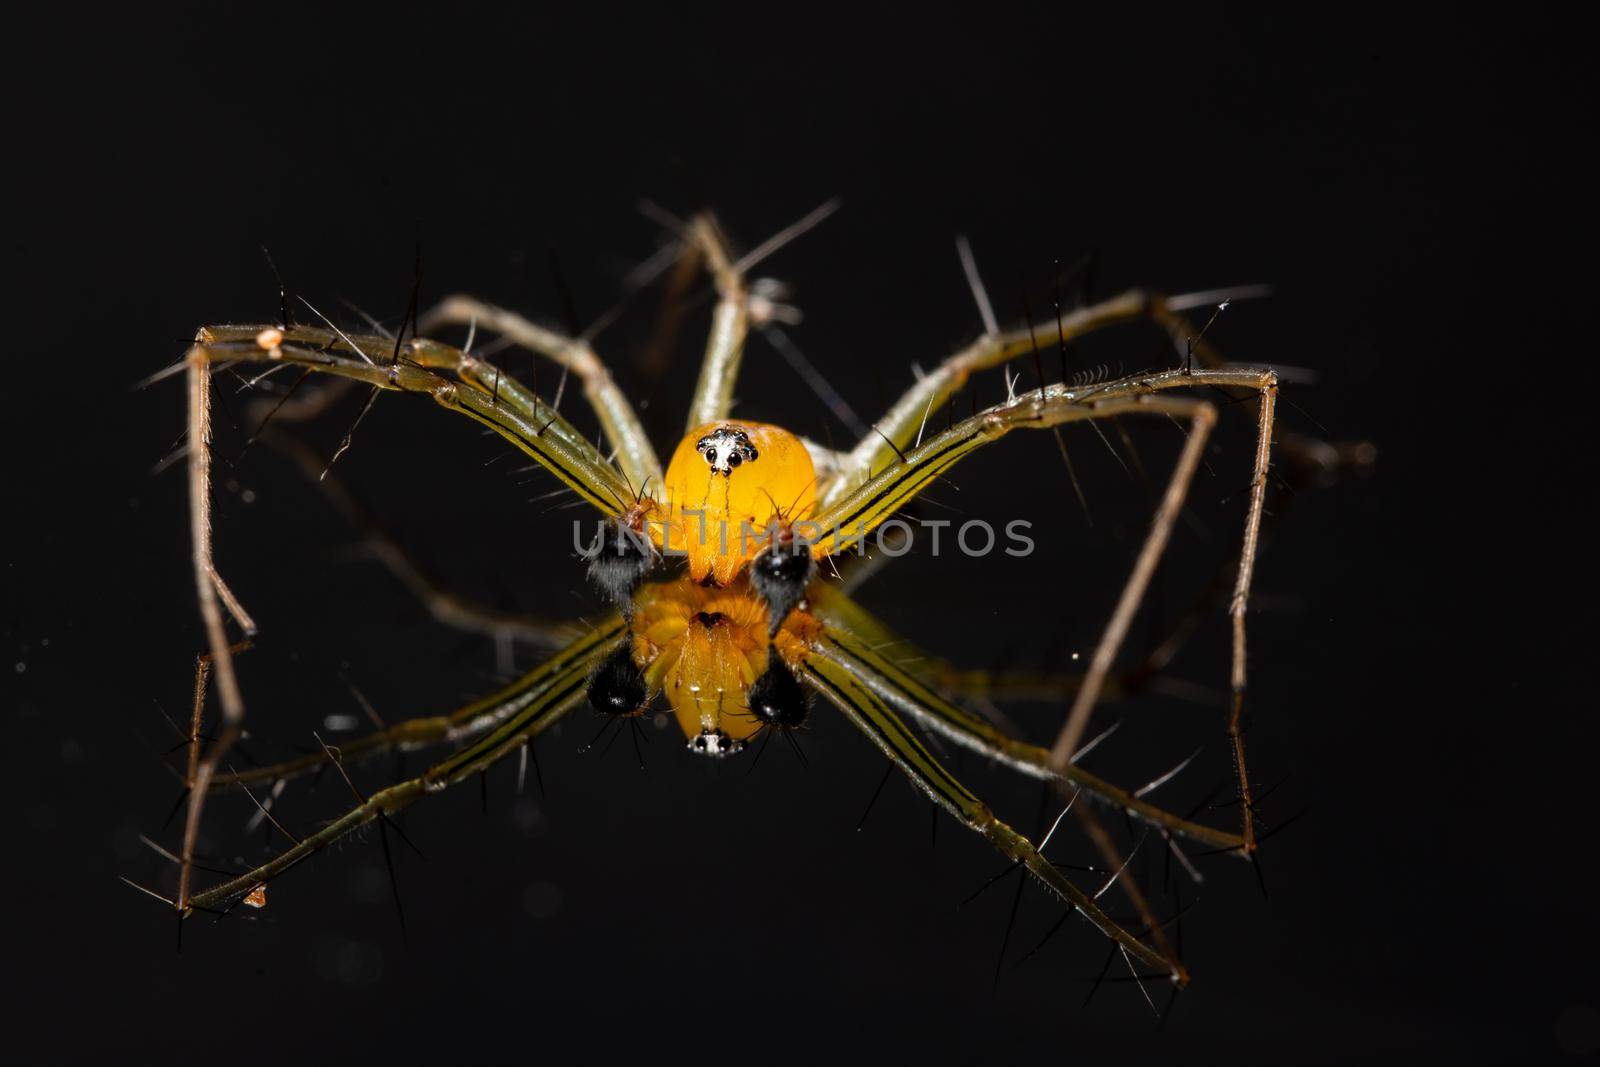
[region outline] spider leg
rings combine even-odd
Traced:
[[[464,412],[514,443],[607,514],[615,514],[639,498],[643,488],[630,483],[624,474],[549,404],[501,369],[454,348],[424,339],[412,343],[409,352],[418,365],[450,373],[476,387],[460,399],[468,401]],[[564,473],[558,466],[565,458],[557,448],[552,456],[539,455],[525,439],[530,428],[538,439],[553,436],[581,462],[576,469]],[[500,416],[507,410],[516,416],[508,427]],[[435,392],[435,399],[445,406],[453,406]]]
[[[1247,770],[1241,722],[1247,681],[1245,616],[1259,541],[1267,474],[1270,464],[1276,383],[1263,387],[1260,398],[1258,439],[1251,486],[1250,501],[1237,575],[1229,610],[1233,634],[1233,643],[1230,678],[1232,701],[1227,730],[1233,747],[1238,778],[1243,834],[1246,851],[1253,851],[1256,846],[1254,823],[1254,803]]]
[[[1188,982],[1188,974],[1180,962],[1161,953],[1120,926],[1102,911],[1091,896],[1065,877],[1061,871],[1042,856],[1032,842],[995,817],[987,805],[963,786],[931,755],[886,701],[850,668],[821,655],[808,656],[803,669],[807,679],[833,702],[909,779],[966,826],[986,838],[1004,857],[1022,866],[1105,935],[1147,965],[1169,975],[1180,986]]]
[[[884,705],[906,715],[945,738],[1032,777],[1064,783],[1135,817],[1173,833],[1201,841],[1212,849],[1239,850],[1243,845],[1242,837],[1173,815],[1136,795],[1080,768],[1070,760],[1058,766],[1048,749],[1016,739],[987,720],[948,701],[876,651],[859,633],[832,621],[825,621],[823,633],[813,644],[808,656],[854,677]]]
[[[819,509],[831,507],[878,470],[918,444],[941,407],[978,372],[998,367],[1036,351],[1038,345],[1056,338],[1062,345],[1092,332],[1119,324],[1147,318],[1170,335],[1181,356],[1193,364],[1192,385],[1213,384],[1226,390],[1259,388],[1254,383],[1233,381],[1205,382],[1200,371],[1224,369],[1226,361],[1161,295],[1134,290],[1064,315],[1058,320],[1026,325],[1016,329],[987,334],[919,378],[842,460],[836,480],[819,495]],[[1180,296],[1172,301],[1186,303]]]
[[[687,418],[686,430],[727,418],[732,406],[733,392],[750,326],[764,326],[778,312],[775,303],[759,292],[753,294],[745,278],[749,269],[831,215],[839,206],[837,199],[827,201],[736,260],[714,217],[704,212],[679,229],[680,238],[697,252],[710,276],[718,296],[704,357]]]
[[[1204,442],[1215,419],[1215,409],[1202,402],[1188,401],[1194,405],[1191,431],[1135,566],[1091,660],[1090,667],[1051,754],[1053,764],[1064,766],[1079,745],[1100,691],[1166,545],[1199,462]],[[1256,849],[1253,796],[1246,763],[1242,719],[1247,679],[1245,616],[1260,537],[1267,474],[1270,467],[1273,421],[1278,386],[1275,374],[1267,370],[1259,384],[1257,441],[1252,470],[1250,496],[1229,613],[1233,638],[1230,668],[1231,704],[1226,728],[1237,772],[1242,826],[1242,852],[1249,857]]]
[[[578,661],[591,665],[626,635],[626,628],[620,616],[613,616],[583,633],[540,665],[494,692],[443,715],[410,718],[336,746],[343,761],[368,759],[389,751],[408,751],[441,744],[455,743],[479,736],[514,715],[546,693],[555,680]],[[213,784],[218,789],[285,780],[316,771],[329,763],[328,754],[320,750],[277,763],[218,775]]]
[[[1103,634],[1091,658],[1088,671],[1050,755],[1053,764],[1065,766],[1081,742],[1091,713],[1101,694],[1101,689],[1168,542],[1200,460],[1205,442],[1216,419],[1216,410],[1210,403],[1173,397],[1190,408],[1191,428],[1133,569]]]
[[[837,553],[856,544],[936,478],[971,451],[1017,428],[1036,429],[1126,413],[1155,413],[1190,419],[1191,430],[1136,565],[1093,657],[1089,670],[1051,754],[1055,767],[1064,769],[1082,738],[1090,714],[1172,529],[1217,413],[1211,404],[1184,396],[1164,395],[1167,390],[1203,385],[1254,391],[1259,399],[1258,434],[1247,515],[1230,609],[1233,633],[1230,681],[1233,695],[1227,729],[1240,781],[1244,852],[1254,852],[1255,839],[1242,732],[1242,713],[1246,682],[1245,617],[1259,539],[1267,473],[1270,463],[1277,376],[1272,370],[1240,369],[1186,371],[1180,369],[1077,389],[1061,385],[1045,387],[982,411],[930,439],[810,520],[816,555]]]
[[[305,370],[365,384],[373,389],[429,395],[441,406],[485,424],[532,457],[606,515],[616,515],[628,509],[631,491],[625,479],[573,427],[533,396],[503,401],[473,380],[483,365],[462,352],[434,342],[415,339],[395,347],[388,338],[350,336],[336,329],[295,326],[220,326],[200,328],[181,365],[188,374],[187,450],[192,558],[198,601],[221,707],[221,727],[190,777],[177,902],[181,911],[187,904],[191,863],[206,794],[221,762],[240,735],[245,711],[231,656],[222,610],[224,606],[248,635],[256,628],[215,567],[211,521],[211,376],[216,363],[296,364]]]
[[[196,738],[208,674],[215,673],[221,711],[221,730],[203,757],[198,754],[197,743],[191,746],[190,770],[187,776],[187,804],[176,905],[180,914],[187,907],[189,886],[204,799],[219,762],[240,735],[245,712],[218,597],[225,585],[215,567],[212,545],[210,437],[211,429],[211,355],[197,344],[186,355],[188,398],[188,479],[193,568],[199,608],[207,636],[210,656],[197,667],[195,707]],[[255,626],[241,609],[233,613],[247,633],[254,633]],[[229,594],[230,610],[238,605]]]
[[[579,495],[607,515],[617,515],[631,506],[634,490],[614,465],[552,408],[501,371],[457,349],[427,339],[407,340],[399,346],[399,358],[391,362],[386,356],[393,346],[392,340],[310,327],[215,326],[200,329],[194,349],[206,362],[238,362],[298,365],[311,371],[364,384],[378,390],[414,393],[432,397],[439,405],[489,427],[552,472]],[[381,362],[375,362],[369,352],[378,354]]]
[[[622,472],[639,494],[647,484],[659,486],[663,475],[660,463],[631,404],[586,339],[571,338],[538,325],[515,313],[459,293],[448,297],[422,317],[418,329],[429,333],[443,325],[475,325],[499,334],[523,348],[553,360],[578,377]],[[493,380],[501,372],[486,366],[475,375],[480,384],[493,388]]]
[[[689,409],[686,430],[726,418],[732,406],[733,391],[750,325],[749,294],[745,279],[713,217],[704,213],[690,222],[688,236],[704,258],[718,295],[701,370]]]
[[[371,794],[339,818],[303,838],[267,862],[243,874],[180,900],[180,910],[223,908],[365,824],[391,816],[419,800],[468,779],[517,751],[584,700],[590,675],[623,638],[626,630],[620,618],[614,617],[502,692],[438,718],[411,720],[339,749],[326,749],[314,757],[273,768],[281,776],[327,763],[342,764],[344,755],[368,753],[394,747],[472,737],[472,742],[429,767],[423,774]],[[254,771],[231,779],[241,785],[260,774]]]
[[[997,670],[961,667],[932,654],[893,632],[848,596],[851,580],[859,576],[860,566],[845,571],[844,583],[820,585],[810,593],[812,611],[859,639],[927,687],[948,697],[969,700],[1050,702],[1075,695],[1084,683],[1083,673],[1017,669]],[[1195,630],[1201,618],[1220,602],[1222,573],[1203,591],[1166,636],[1134,664],[1106,678],[1102,692],[1105,697],[1118,697],[1147,688],[1160,688],[1162,671]],[[1234,575],[1237,561],[1228,560],[1222,569],[1229,579]],[[1192,700],[1197,698],[1192,692],[1174,688],[1173,695]]]
[[[987,408],[932,437],[895,460],[887,468],[797,526],[805,528],[816,556],[835,554],[854,547],[928,485],[972,451],[1016,429],[1047,429],[1068,423],[1108,418],[1124,414],[1152,414],[1204,420],[1208,431],[1216,413],[1196,415],[1203,402],[1186,397],[1162,395],[1170,390],[1205,384],[1256,389],[1277,386],[1272,371],[1244,369],[1194,372],[1173,371],[1123,379],[1083,389],[1054,384]]]
[[[559,335],[506,310],[460,295],[448,298],[422,318],[420,328],[427,331],[443,324],[478,323],[533,351],[549,357],[578,375],[627,478],[640,488],[650,481],[659,486],[662,471],[636,414],[586,341]],[[703,260],[718,294],[702,368],[690,408],[687,429],[725,418],[731,408],[733,390],[752,319],[751,296],[744,275],[746,261],[758,258],[762,250],[736,262],[713,216],[702,214],[688,223],[682,236],[686,245]]]

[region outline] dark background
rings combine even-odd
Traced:
[[[1588,477],[1575,384],[1589,355],[1576,324],[1593,288],[1579,264],[1578,70],[1560,23],[1527,6],[1494,27],[1333,8],[1318,18],[1205,5],[1183,13],[920,11],[890,22],[797,7],[646,17],[618,10],[587,23],[468,9],[359,15],[272,8],[19,25],[8,66],[11,279],[6,356],[10,552],[5,556],[6,1012],[12,1052],[27,1059],[596,1060],[632,1056],[978,1062],[1037,1056],[1211,1061],[1559,1060],[1600,1048],[1592,905],[1567,823],[1584,820],[1589,706],[1575,683],[1588,632],[1574,586]],[[344,299],[396,324],[422,241],[425,303],[459,289],[562,323],[554,257],[586,322],[617,299],[620,276],[657,246],[639,197],[685,215],[709,206],[746,249],[834,194],[844,210],[760,269],[793,284],[807,319],[791,335],[864,417],[979,329],[952,237],[969,234],[1003,320],[1017,321],[1024,288],[1041,308],[1056,264],[1099,250],[1098,293],[1271,282],[1273,298],[1234,306],[1211,335],[1230,357],[1309,369],[1317,382],[1285,389],[1284,429],[1379,446],[1377,471],[1289,501],[1258,573],[1250,747],[1272,825],[1309,811],[1264,850],[1265,897],[1241,864],[1213,857],[1182,937],[1195,984],[1161,1025],[1126,981],[1088,995],[1104,945],[1077,922],[1014,970],[1059,912],[1029,886],[1000,981],[991,989],[1012,883],[955,906],[1003,864],[946,818],[931,845],[927,803],[893,783],[856,834],[881,762],[828,708],[818,707],[806,753],[708,768],[654,733],[642,776],[627,745],[579,756],[595,725],[587,711],[540,747],[547,796],[515,796],[514,770],[492,774],[486,814],[466,789],[414,809],[397,863],[409,930],[403,942],[375,838],[352,842],[275,884],[261,914],[188,922],[178,954],[171,915],[115,880],[121,874],[171,892],[172,874],[136,835],[176,845],[175,780],[161,767],[203,638],[192,602],[182,470],[148,474],[183,429],[182,384],[133,391],[200,323],[271,320],[277,296],[259,246],[269,244],[291,288],[350,325]],[[492,649],[432,624],[380,569],[353,557],[354,534],[281,458],[258,446],[217,479],[219,565],[263,627],[241,669],[257,758],[283,755],[362,691],[390,719],[442,709],[491,685]],[[1086,527],[1049,442],[1016,438],[963,466],[926,512],[1035,520],[1041,551],[1030,559],[907,558],[866,587],[861,600],[922,645],[967,665],[1057,666],[1093,645],[1149,512],[1149,493],[1082,429],[1070,434],[1096,522]],[[384,397],[337,471],[448,586],[497,604],[561,616],[598,609],[570,552],[570,510],[546,514],[549,477],[513,478],[500,446],[417,400]],[[1220,713],[1209,703],[1148,696],[1100,712],[1126,724],[1095,769],[1137,785],[1204,745],[1193,768],[1157,796],[1181,811],[1228,777]],[[1227,410],[1193,509],[1134,639],[1154,638],[1231,548],[1243,513],[1251,419]],[[740,413],[847,440],[772,349],[751,341]],[[691,386],[707,305],[691,313],[670,385],[650,400],[664,454]],[[231,863],[267,853],[238,797],[209,807],[207,846]],[[1226,630],[1219,614],[1173,667],[1175,676],[1213,694],[1226,684]],[[1038,789],[967,760],[961,770],[1006,818],[1031,826]],[[658,297],[649,292],[598,343],[628,385]],[[1093,360],[1132,372],[1173,358],[1154,333],[1130,329],[1090,346]],[[290,787],[278,812],[303,828],[341,808],[338,783]],[[1177,452],[1177,430],[1131,426],[1156,479]],[[222,382],[218,452],[238,453],[236,383]],[[355,415],[348,403],[309,433],[327,455]],[[1060,708],[1009,709],[1034,736],[1049,737]],[[1149,843],[1135,870],[1159,889],[1164,863]]]

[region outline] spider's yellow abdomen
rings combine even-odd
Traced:
[[[815,502],[816,478],[813,463],[803,443],[794,434],[773,425],[738,421],[721,421],[694,428],[682,439],[664,475],[667,513],[663,547],[687,555],[691,581],[727,586],[755,554],[767,544],[773,519],[787,524],[808,514]]]

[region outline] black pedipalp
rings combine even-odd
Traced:
[[[648,692],[642,671],[634,661],[631,642],[626,641],[601,664],[589,681],[587,693],[589,702],[597,711],[610,716],[629,716],[639,713],[645,705]]]
[[[750,566],[750,581],[769,610],[769,634],[775,635],[790,612],[800,600],[815,574],[816,566],[808,545],[800,539],[791,538],[776,541],[753,559]]]
[[[794,729],[803,725],[808,718],[810,705],[810,694],[773,648],[769,648],[767,669],[750,687],[747,697],[750,712],[764,725],[780,729]]]
[[[588,554],[588,575],[609,599],[620,606],[625,614],[631,614],[633,594],[656,561],[658,554],[646,533],[618,519],[611,519],[602,523],[597,537]]]

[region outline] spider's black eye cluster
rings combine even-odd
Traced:
[[[776,635],[783,621],[801,598],[815,573],[815,563],[807,543],[796,537],[776,541],[752,560],[750,571],[752,585],[769,608],[769,632]]]
[[[810,701],[809,694],[774,649],[769,647],[768,668],[751,686],[747,695],[748,706],[752,714],[762,723],[780,729],[795,729],[804,724],[808,717]]]
[[[625,612],[630,608],[633,593],[655,562],[656,551],[646,534],[617,519],[611,519],[602,523],[598,538],[589,551],[588,575],[609,599],[623,607]]]
[[[732,427],[721,427],[701,437],[696,444],[697,451],[704,457],[714,473],[729,476],[733,470],[747,462],[753,462],[759,458],[759,453],[751,443],[745,431]]]
[[[689,750],[697,754],[717,758],[733,755],[743,750],[745,743],[733,739],[721,730],[707,730],[691,739],[688,744]]]
[[[634,661],[631,642],[626,642],[605,660],[590,679],[587,693],[589,701],[596,710],[609,716],[625,716],[637,714],[642,710],[648,695],[643,673]]]

